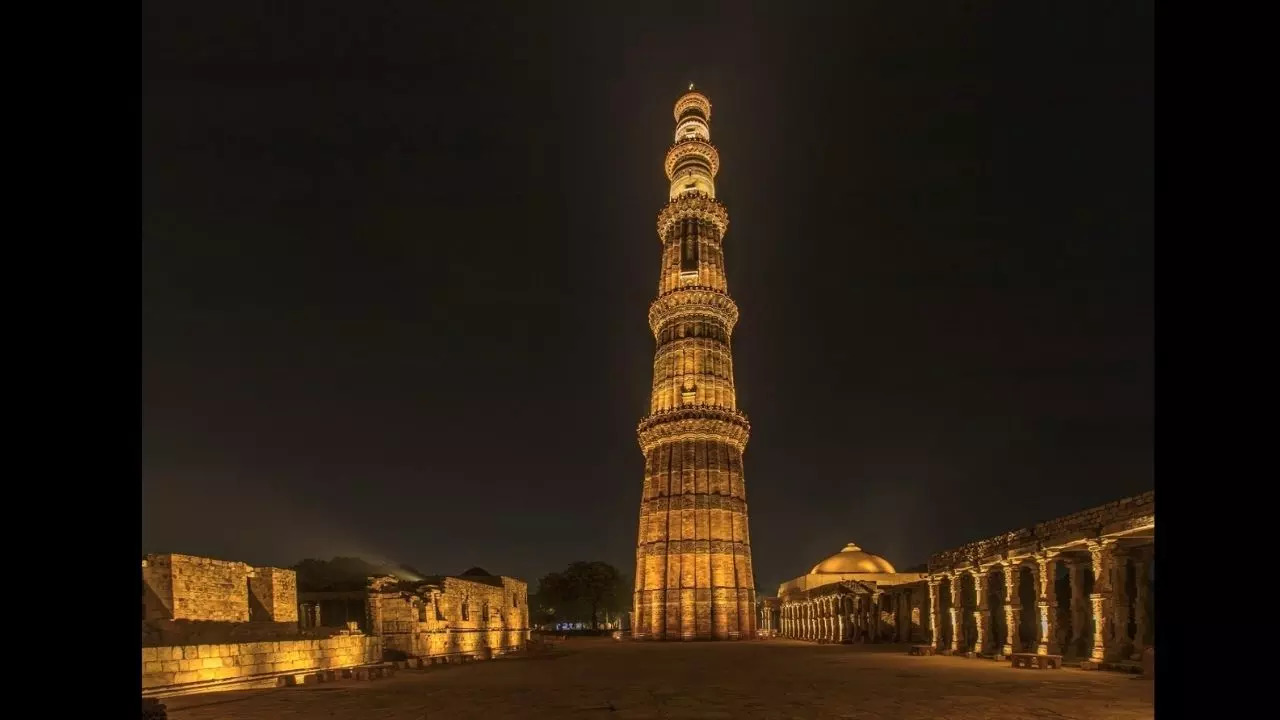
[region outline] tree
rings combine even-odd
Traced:
[[[606,611],[617,612],[627,605],[629,595],[623,578],[615,567],[600,561],[579,561],[570,564],[564,571],[550,573],[540,578],[535,595],[540,618],[548,622],[558,621],[590,623],[592,629],[598,629],[602,612]]]
[[[583,562],[570,563],[563,576],[572,590],[574,597],[588,606],[590,610],[590,620],[593,631],[599,629],[599,615],[601,610],[614,609],[622,595],[622,577],[615,567],[600,561]]]
[[[573,619],[573,607],[575,600],[573,588],[562,573],[554,572],[544,576],[539,580],[537,589],[531,602],[536,609],[536,615],[540,621],[550,623],[559,620],[568,620]]]

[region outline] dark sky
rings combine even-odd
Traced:
[[[654,345],[645,316],[656,289],[660,250],[653,223],[667,196],[661,164],[673,131],[672,104],[691,80],[713,100],[712,136],[723,157],[717,192],[731,214],[726,250],[731,290],[743,313],[733,341],[739,402],[753,423],[745,464],[757,585],[769,591],[851,540],[905,568],[933,552],[1147,489],[1153,485],[1153,11],[1149,2],[851,3],[633,3],[610,9],[567,3],[144,3],[141,123],[143,261],[143,548],[276,564],[346,553],[410,563],[428,572],[455,573],[473,565],[531,580],[576,559],[604,559],[632,573],[643,463],[634,428],[647,409]]]

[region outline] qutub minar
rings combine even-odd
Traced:
[[[657,229],[663,252],[657,298],[649,308],[649,323],[657,341],[650,413],[638,426],[639,441],[645,456],[645,478],[640,512],[633,622],[633,637],[652,640],[747,639],[755,635],[755,597],[742,457],[750,429],[746,418],[736,407],[730,339],[739,311],[728,293],[722,243],[729,223],[726,209],[715,198],[714,179],[719,169],[719,155],[710,141],[711,102],[691,85],[675,104],[675,142],[666,155],[665,170],[670,183],[669,202],[658,215]]]

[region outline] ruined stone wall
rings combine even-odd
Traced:
[[[249,582],[251,613],[256,620],[279,622],[297,622],[297,590],[296,571],[270,567],[255,568]],[[255,617],[260,613],[262,617]]]
[[[529,631],[529,618],[527,584],[517,579],[500,577],[501,585],[470,581],[462,578],[445,577],[436,589],[411,592],[370,592],[369,611],[375,632],[382,636],[386,650],[401,652],[410,657],[439,657],[461,655],[485,657],[520,650],[525,646]]]
[[[165,620],[147,620],[142,623],[142,647],[213,644],[231,644],[269,640],[276,641],[309,637],[326,637],[337,633],[337,628],[326,628],[301,630],[296,622],[262,622],[232,623],[207,621]]]
[[[279,673],[351,667],[381,661],[382,647],[380,637],[352,634],[320,639],[142,648],[142,689],[151,691],[189,684],[228,682]]]
[[[226,622],[246,622],[250,621],[248,590],[248,582],[252,568],[246,563],[175,554],[148,555],[144,560],[143,579],[156,598],[157,610],[155,616],[148,607],[148,618],[182,620],[206,620]]]
[[[154,555],[144,559],[141,567],[143,591],[144,620],[173,620],[173,594],[171,570],[169,556]]]
[[[1123,530],[1127,525],[1154,517],[1154,490],[1126,498],[992,537],[933,555],[928,562],[930,570],[949,568],[959,564],[997,555],[1015,548],[1041,545],[1047,547],[1082,537],[1094,537],[1103,533]]]

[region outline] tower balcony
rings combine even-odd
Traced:
[[[657,229],[660,240],[664,241],[671,226],[683,219],[696,218],[716,225],[722,239],[727,231],[729,220],[727,209],[708,192],[685,192],[672,198],[658,214]]]
[[[707,286],[687,285],[659,295],[651,304],[648,317],[651,331],[657,336],[662,327],[675,319],[689,317],[705,317],[723,324],[726,334],[731,333],[740,313],[735,302],[724,291]]]
[[[704,165],[712,178],[718,173],[720,162],[717,149],[710,142],[694,137],[675,144],[668,150],[664,164],[664,169],[669,180],[674,180],[677,172],[683,161],[694,160],[700,160]]]
[[[738,410],[733,410],[718,406],[694,405],[652,413],[640,422],[637,429],[639,443],[645,454],[661,443],[684,439],[714,440],[728,443],[740,452],[744,450],[750,434],[750,425],[745,414]]]

